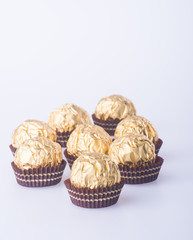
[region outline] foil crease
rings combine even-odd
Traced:
[[[128,165],[132,167],[145,166],[155,162],[155,156],[156,158],[155,151],[155,145],[146,137],[142,135],[134,134],[129,134],[114,140],[109,149],[109,155],[113,161],[117,164],[123,164]]]
[[[64,104],[59,108],[54,111],[50,114],[48,122],[50,126],[59,132],[66,132],[74,130],[77,125],[82,124],[91,124],[91,120],[89,114],[83,109],[74,104]]]
[[[143,117],[139,116],[131,116],[122,120],[117,126],[115,131],[114,138],[116,139],[125,135],[132,134],[141,134],[145,136],[155,144],[158,140],[158,134],[155,128],[151,123],[150,121]]]
[[[49,139],[41,137],[31,139],[27,140],[17,148],[15,155],[14,163],[15,163],[18,168],[25,170],[42,167],[50,167],[59,165],[62,161],[62,150],[61,146],[57,143]]]
[[[15,129],[12,135],[12,146],[15,146],[13,147],[18,148],[25,140],[37,137],[43,137],[51,139],[52,141],[56,141],[56,131],[50,127],[47,123],[41,121],[33,120],[27,120],[24,122]]]
[[[96,107],[95,112],[95,116],[99,119],[106,120],[123,119],[129,116],[137,115],[136,114],[136,110],[134,104],[128,99],[122,96],[118,95],[111,95],[100,100]]]
[[[72,169],[70,177],[71,184],[79,188],[91,188],[89,189],[103,188],[109,186],[111,186],[117,183],[120,183],[121,180],[120,173],[118,166],[106,155],[101,153],[87,153],[80,155],[75,161],[72,166]]]
[[[82,153],[89,152],[100,152],[106,154],[108,154],[108,150],[112,142],[112,140],[109,134],[102,128],[96,125],[90,125],[86,124],[88,125],[80,125],[76,127],[76,128],[71,134],[67,142],[67,150],[68,154],[77,157]]]

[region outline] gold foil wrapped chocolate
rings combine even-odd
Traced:
[[[62,161],[62,150],[61,146],[57,143],[52,141],[52,140],[42,137],[38,137],[31,139],[27,140],[17,148],[15,155],[14,163],[15,163],[17,167],[23,170],[28,169],[43,167],[50,167],[59,165]]]
[[[137,115],[136,114],[136,110],[134,104],[128,99],[122,96],[118,95],[111,95],[100,100],[96,107],[95,112],[95,116],[99,119],[106,120],[123,119],[129,116]]]
[[[112,140],[109,134],[102,128],[96,125],[89,124],[91,125],[80,125],[76,127],[76,128],[71,134],[67,142],[67,150],[68,154],[77,157],[82,153],[89,152],[100,152],[106,154],[108,154],[108,150],[112,142]]]
[[[79,156],[75,161],[72,166],[72,169],[70,177],[71,184],[79,188],[88,188],[93,189],[98,188],[102,188],[113,185],[120,182],[121,181],[120,172],[117,165],[106,155],[101,153],[84,153]]]
[[[64,104],[59,108],[54,111],[50,114],[48,122],[50,126],[59,132],[66,132],[74,130],[77,125],[82,124],[91,124],[91,120],[89,114],[83,109],[74,104]]]
[[[129,134],[114,140],[109,149],[109,155],[114,162],[118,164],[123,164],[131,166],[131,167],[144,166],[149,164],[155,162],[155,146],[146,136],[135,134]]]
[[[33,120],[27,120],[24,122],[15,129],[12,135],[12,146],[16,148],[18,148],[25,140],[37,137],[43,137],[51,139],[52,141],[56,141],[56,131],[50,127],[47,123],[41,121]]]
[[[154,126],[148,120],[143,117],[139,116],[131,116],[122,120],[117,126],[115,131],[114,138],[116,139],[125,135],[130,134],[141,134],[147,137],[154,143],[156,143],[158,139],[158,135],[156,130]]]

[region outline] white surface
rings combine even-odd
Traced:
[[[7,1],[0,1],[0,102],[1,124],[0,151],[1,155],[0,194],[0,239],[28,240],[35,239],[112,239],[176,239],[193,239],[192,221],[193,215],[192,173],[193,167],[192,151],[193,89],[193,73],[192,69],[193,59],[193,37],[192,33],[193,25],[193,4],[192,0],[132,1],[127,0],[113,1],[100,0],[96,1],[85,0],[57,1],[42,0],[26,1]],[[165,160],[158,181],[140,186],[128,185],[124,187],[117,205],[104,209],[82,209],[71,204],[68,194],[62,182],[56,186],[41,189],[25,188],[17,185],[10,163],[13,159],[8,147],[11,141],[11,133],[17,125],[27,119],[37,119],[47,121],[50,112],[64,103],[75,103],[88,110],[90,114],[94,111],[95,105],[101,97],[116,93],[121,94],[133,100],[136,106],[138,114],[149,118],[157,128],[160,136],[164,142],[160,154]],[[69,175],[69,170],[67,166],[63,176],[64,181]]]

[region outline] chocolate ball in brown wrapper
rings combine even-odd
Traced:
[[[62,150],[61,146],[57,143],[49,139],[42,137],[39,137],[27,140],[19,146],[15,153],[15,158],[13,163],[12,161],[12,166],[18,183],[23,186],[32,187],[40,187],[54,185],[61,181],[62,176],[66,163],[62,158]]]
[[[92,116],[94,123],[104,128],[110,135],[114,135],[114,132],[117,125],[121,120],[129,116],[137,115],[136,114],[136,110],[134,104],[128,99],[122,96],[118,95],[111,95],[100,100],[96,107],[95,112]]]
[[[112,142],[112,140],[109,134],[102,128],[98,126],[92,124],[88,124],[86,125],[80,125],[76,127],[76,128],[71,134],[67,142],[67,148],[64,152],[66,158],[68,162],[70,167],[71,167],[75,159],[80,156],[80,154],[88,152],[100,152],[108,155],[108,151],[110,146]]]
[[[120,172],[118,167],[110,158],[110,157],[102,153],[83,153],[73,162],[70,178],[65,181],[65,184],[68,190],[72,203],[78,206],[89,208],[95,208],[106,207],[112,205],[116,203],[119,197],[121,190],[123,186],[123,182],[121,179]]]
[[[146,136],[137,134],[129,134],[114,140],[109,149],[109,155],[114,162],[118,165],[121,173],[121,177],[125,180],[125,183],[129,183],[134,184],[150,182],[156,180],[158,176],[161,166],[164,160],[158,156],[156,156],[155,151],[155,146],[152,141],[149,140]]]
[[[26,140],[31,139],[37,137],[43,137],[53,140],[51,141],[56,141],[56,131],[52,128],[46,123],[42,121],[34,120],[27,120],[24,122],[15,129],[12,135],[12,143],[10,146],[10,148],[13,154],[14,155],[17,148]]]
[[[161,146],[160,147],[160,142],[162,142],[162,140],[158,138],[158,134],[155,128],[151,122],[145,118],[140,116],[129,116],[121,121],[117,126],[115,131],[114,138],[116,139],[125,135],[132,134],[141,134],[145,136],[154,143],[155,147],[156,154],[158,153]]]
[[[61,107],[55,110],[50,114],[48,122],[50,126],[56,130],[57,136],[57,141],[62,147],[66,147],[66,143],[72,131],[74,130],[77,125],[84,124],[91,124],[91,120],[89,115],[85,110],[74,104],[63,104]]]

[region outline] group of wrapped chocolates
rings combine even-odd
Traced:
[[[64,182],[70,196],[72,203],[78,206],[89,208],[95,208],[106,207],[115,204],[118,200],[122,188],[124,184],[139,184],[151,182],[157,179],[163,160],[158,154],[163,141],[159,138],[156,130],[149,120],[143,117],[136,115],[136,110],[134,105],[131,101],[124,97],[119,95],[111,95],[100,100],[96,107],[95,112],[92,116],[94,124],[92,124],[90,116],[86,111],[74,104],[65,104],[51,113],[47,123],[35,120],[28,120],[24,122],[16,128],[12,135],[12,142],[10,148],[14,156],[14,160],[11,164],[15,174],[18,184],[28,187],[41,187],[55,185],[61,181],[66,162],[63,158],[62,147],[65,148],[64,155],[71,170],[70,178]]]

